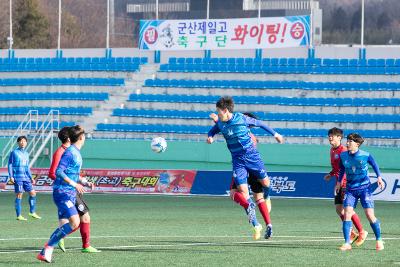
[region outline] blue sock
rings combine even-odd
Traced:
[[[49,245],[47,246],[51,246],[53,247],[58,244],[60,240],[69,234],[73,230],[68,222],[62,226],[56,229],[51,236],[47,244]]]
[[[34,213],[35,212],[36,200],[36,196],[29,196],[29,197],[30,213]]]
[[[256,217],[255,208],[256,206],[252,199],[249,196],[249,200],[248,198],[247,200],[249,204],[249,206],[247,210],[246,211],[246,212],[249,216],[249,210],[251,210],[251,215],[249,217],[250,223],[254,226],[258,225],[259,224]]]
[[[380,221],[377,219],[374,223],[370,223],[371,227],[372,228],[374,233],[376,237],[376,240],[381,240],[381,234]]]
[[[267,200],[271,197],[269,196],[270,194],[270,187],[263,187],[264,199]]]
[[[17,198],[15,200],[15,208],[17,217],[19,217],[21,214],[21,199]]]
[[[343,221],[343,231],[345,242],[346,243],[350,244],[350,235],[352,223],[352,221]]]

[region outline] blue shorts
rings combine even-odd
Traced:
[[[234,181],[237,186],[244,184],[247,184],[247,177],[250,175],[254,177],[258,180],[262,180],[268,177],[267,173],[265,169],[264,164],[259,153],[255,152],[250,154],[243,155],[233,158],[232,162],[233,166],[233,173]]]
[[[343,202],[343,206],[346,207],[351,207],[356,208],[358,201],[359,198],[361,203],[361,204],[364,209],[369,208],[374,208],[374,202],[369,187],[368,187],[364,189],[355,190],[351,190],[347,189],[344,196]]]
[[[14,187],[15,193],[31,192],[33,189],[32,182],[30,180],[26,181],[16,181],[15,179]]]
[[[60,192],[56,190],[57,191],[53,191],[53,199],[58,209],[58,218],[61,219],[68,219],[74,215],[78,214],[78,212],[75,205],[76,199],[76,194],[71,192],[72,193]]]

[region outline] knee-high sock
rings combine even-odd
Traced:
[[[72,232],[73,230],[70,225],[71,224],[67,223],[63,225],[55,230],[51,236],[47,244],[50,246],[55,247],[53,246],[57,245],[60,240]]]
[[[271,222],[270,215],[268,211],[267,206],[264,199],[260,199],[256,202],[261,214],[262,215],[266,225],[271,224]]]
[[[16,215],[17,217],[21,215],[21,200],[20,198],[16,198],[15,201],[15,205]]]
[[[370,223],[371,227],[372,228],[374,233],[376,237],[376,240],[381,240],[381,234],[380,221],[377,219],[374,223]]]
[[[87,223],[81,222],[80,227],[80,231],[82,239],[82,247],[85,248],[89,247],[90,245],[90,223]]]
[[[30,213],[34,213],[35,212],[36,204],[36,196],[29,196],[29,203],[30,209]]]
[[[248,201],[245,198],[242,193],[238,192],[234,192],[233,195],[233,200],[244,208],[247,209],[249,205]]]
[[[350,244],[350,235],[352,223],[351,221],[343,221],[343,226],[342,228],[344,236],[345,242],[346,243]]]
[[[354,225],[358,232],[359,233],[361,233],[363,230],[363,228],[359,217],[355,212],[351,218],[352,221]]]

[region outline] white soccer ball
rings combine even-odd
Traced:
[[[159,153],[165,152],[165,151],[167,148],[167,144],[166,140],[162,137],[156,137],[152,139],[151,144],[151,148],[154,152]]]

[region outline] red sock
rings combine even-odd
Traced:
[[[80,227],[80,231],[82,239],[82,247],[85,248],[89,247],[90,245],[90,223],[87,223],[81,222]]]
[[[242,193],[238,192],[234,192],[233,196],[233,200],[244,208],[247,209],[249,205],[248,201],[245,198]]]
[[[266,203],[265,203],[264,199],[260,199],[256,202],[260,212],[261,213],[266,224],[266,225],[271,224],[270,214],[269,214]]]
[[[358,232],[359,233],[360,233],[364,230],[363,229],[360,219],[356,213],[355,212],[351,218],[352,221]]]

